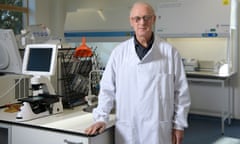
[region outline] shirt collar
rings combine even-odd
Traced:
[[[144,48],[139,42],[137,39],[135,33],[134,35],[134,41],[135,47],[139,47]],[[151,48],[154,41],[154,35],[152,32],[152,35],[147,47],[147,49],[150,49]]]

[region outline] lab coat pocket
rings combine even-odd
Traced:
[[[172,136],[171,132],[172,130],[172,126],[171,122],[159,122],[156,127],[153,127],[152,129],[151,138],[149,139],[153,140],[149,143],[160,144],[173,144],[171,143],[172,139],[171,140]]]
[[[133,132],[134,130],[132,126],[126,122],[116,122],[115,127],[115,134],[116,138],[115,140],[116,144],[134,144],[134,139],[133,134],[134,136]]]

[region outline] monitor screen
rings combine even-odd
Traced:
[[[22,70],[22,59],[20,55],[19,49],[17,45],[16,38],[12,30],[10,29],[0,29],[0,73],[2,74],[13,73],[17,74],[21,74]]]
[[[30,71],[43,71],[48,72],[50,71],[51,59],[52,54],[52,50],[51,48],[39,49],[41,48],[36,48],[34,49],[30,49],[28,62],[27,66],[27,70]]]
[[[33,75],[46,76],[50,76],[54,74],[57,60],[57,45],[55,44],[31,44],[26,46],[24,55],[23,64],[23,68],[22,70],[23,74]]]

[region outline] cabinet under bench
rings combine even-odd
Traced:
[[[98,135],[94,136],[86,136],[79,134],[72,134],[67,132],[63,132],[51,130],[34,128],[26,127],[17,125],[13,125],[11,129],[12,129],[12,136],[11,134],[12,140],[12,144],[113,144],[113,127]]]
[[[23,122],[16,121],[16,113],[5,113],[3,109],[0,109],[0,144],[114,144],[114,126],[115,116],[110,114],[110,120],[105,131],[103,133],[94,135],[86,135],[84,132],[85,129],[90,126],[94,122],[91,113],[83,112],[81,108],[75,108],[71,109],[64,110],[64,112],[59,114],[53,115],[32,120],[28,121],[21,121]]]

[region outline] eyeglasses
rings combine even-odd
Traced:
[[[130,18],[137,23],[138,23],[142,18],[144,22],[146,22],[150,20],[153,16],[154,15],[146,15],[142,17],[137,16]]]

